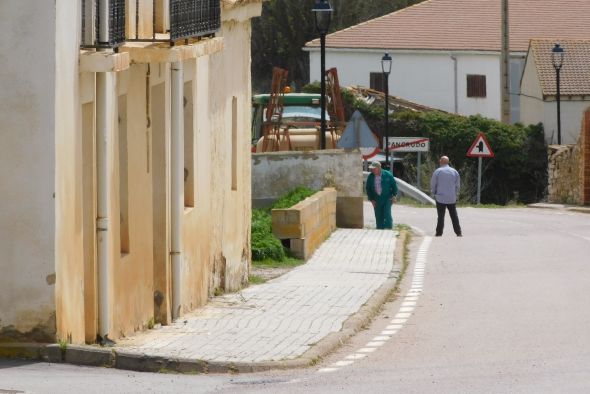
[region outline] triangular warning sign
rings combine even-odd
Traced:
[[[486,137],[484,133],[480,132],[471,146],[467,152],[467,157],[494,157],[494,154]]]
[[[378,141],[359,111],[357,110],[352,115],[337,145],[338,148],[375,148],[379,147],[379,141]]]

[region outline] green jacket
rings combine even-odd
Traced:
[[[390,172],[386,170],[381,170],[381,180],[382,192],[380,196],[375,192],[374,182],[375,176],[372,172],[368,176],[366,184],[366,191],[369,201],[384,201],[389,200],[395,196],[397,196],[398,191],[397,184],[394,177]]]

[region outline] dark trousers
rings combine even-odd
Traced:
[[[462,233],[457,213],[456,204],[443,204],[436,201],[438,219],[437,220],[436,235],[442,235],[444,227],[445,212],[447,208],[451,219],[453,226],[454,231],[456,235],[461,235]]]

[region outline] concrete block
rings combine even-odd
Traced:
[[[306,244],[305,239],[291,239],[290,242],[290,249],[293,254],[298,258],[303,259],[305,259],[305,248]]]
[[[304,226],[300,224],[278,224],[280,223],[275,224],[273,223],[272,229],[273,233],[277,238],[281,239],[298,238],[302,238],[304,233],[303,229]]]
[[[28,359],[38,360],[41,359],[41,349],[47,346],[47,344],[33,343],[0,343],[0,357],[3,358]]]
[[[363,207],[363,197],[338,197],[336,211],[336,225],[340,228],[363,228],[364,224]]]
[[[115,365],[117,369],[131,370],[145,372],[158,372],[165,371],[168,363],[167,359],[161,357],[147,356],[142,354],[126,353],[116,352]]]
[[[51,363],[60,363],[64,361],[64,353],[58,344],[50,344],[40,349],[40,355],[42,360]]]
[[[286,220],[287,214],[287,210],[283,209],[272,209],[271,212],[271,217],[273,225],[276,223],[278,223],[282,224],[287,223],[287,218]]]
[[[95,366],[103,366],[110,367],[115,364],[113,350],[106,348],[101,348],[89,346],[76,346],[68,345],[65,351],[65,362],[76,365]]]

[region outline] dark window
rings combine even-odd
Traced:
[[[384,91],[383,80],[383,73],[379,72],[371,72],[370,75],[370,87],[371,89],[383,92]]]
[[[467,75],[467,97],[481,98],[485,98],[487,96],[486,91],[486,75]]]

